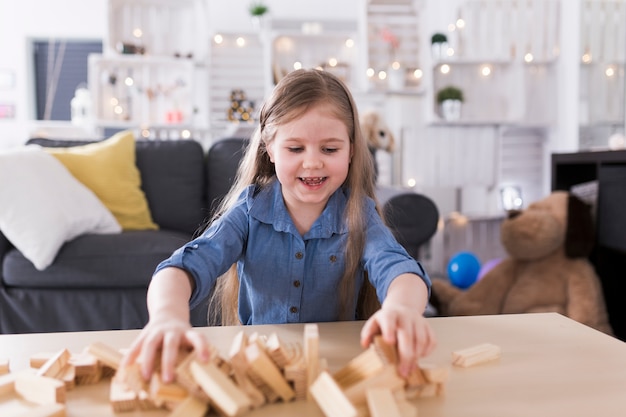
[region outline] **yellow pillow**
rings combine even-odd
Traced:
[[[132,131],[125,131],[116,134],[105,140],[96,143],[79,146],[63,148],[45,148],[48,152],[56,157],[80,182],[93,191],[102,202],[112,213],[124,230],[135,230],[158,229],[158,225],[153,222],[147,201],[144,193],[140,187],[141,183],[140,172],[136,166],[135,153],[135,139]]]

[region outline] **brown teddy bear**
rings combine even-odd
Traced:
[[[459,289],[444,279],[433,279],[431,303],[443,316],[546,312],[556,312],[608,334],[612,334],[605,305],[600,281],[587,257],[593,247],[594,231],[590,207],[576,196],[564,191],[555,191],[542,200],[533,203],[525,210],[511,212],[501,225],[501,241],[509,257],[502,260],[466,290]]]
[[[363,113],[360,117],[359,122],[362,133],[366,140],[373,159],[376,177],[378,177],[378,172],[379,170],[377,156],[377,151],[382,150],[388,152],[393,152],[395,147],[395,138],[393,134],[378,112],[370,110]]]

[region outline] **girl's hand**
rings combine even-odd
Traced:
[[[166,383],[173,382],[176,363],[181,348],[193,348],[202,362],[209,359],[209,348],[204,336],[193,330],[188,321],[167,316],[152,318],[132,344],[128,352],[123,359],[122,366],[132,365],[140,358],[142,376],[145,380],[149,380],[152,374],[159,355],[161,355],[160,361],[162,381]]]
[[[365,347],[369,346],[375,335],[382,334],[384,341],[397,347],[399,358],[398,371],[403,377],[407,377],[417,365],[418,359],[431,353],[436,344],[435,335],[423,314],[428,298],[428,289],[424,280],[414,274],[401,274],[392,281],[388,289],[386,297],[380,310],[375,313],[365,324],[361,333],[361,344]]]

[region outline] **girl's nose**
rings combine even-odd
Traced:
[[[320,168],[323,164],[322,160],[320,156],[317,152],[307,152],[304,158],[303,163],[303,168],[309,169]]]

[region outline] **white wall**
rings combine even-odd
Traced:
[[[21,144],[27,139],[35,113],[34,88],[32,69],[32,55],[29,46],[32,39],[43,38],[103,39],[106,30],[106,0],[57,0],[53,1],[41,0],[0,0],[0,70],[13,72],[16,86],[7,90],[0,90],[0,104],[15,104],[15,120],[0,120],[0,148]]]
[[[0,119],[0,149],[22,144],[36,125],[33,121],[36,113],[35,106],[32,67],[31,41],[38,38],[105,39],[107,32],[108,0],[0,0],[0,70],[10,72],[14,75],[15,83],[14,87],[6,90],[0,90],[0,104],[12,104],[16,107],[14,120]],[[328,15],[331,10],[333,20],[356,19],[362,0],[300,0],[296,1],[266,0],[273,18],[315,19],[321,17],[328,19]],[[207,27],[211,28],[209,32],[222,31],[251,31],[252,27],[247,9],[250,2],[243,0],[231,1],[205,0],[208,11]]]

